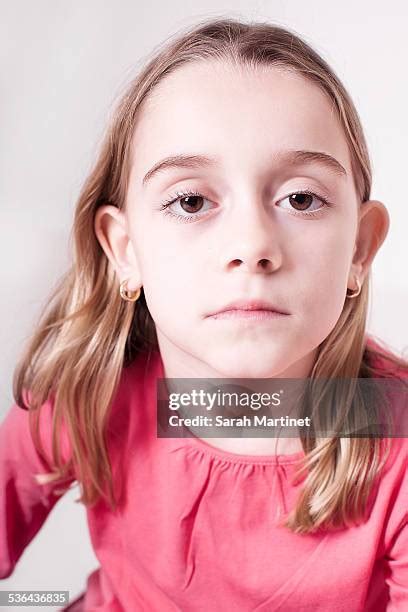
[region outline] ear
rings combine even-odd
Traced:
[[[361,204],[359,212],[359,221],[352,263],[350,270],[350,282],[352,285],[350,289],[356,290],[354,278],[357,276],[361,283],[368,272],[372,262],[377,252],[384,241],[388,232],[390,221],[388,212],[384,204],[376,200],[367,200]]]
[[[139,264],[129,235],[125,213],[115,206],[108,204],[99,206],[95,214],[94,225],[95,233],[100,244],[105,253],[115,270],[120,280],[129,279],[127,286],[129,290],[133,291],[141,287],[142,282]]]

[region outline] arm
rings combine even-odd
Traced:
[[[406,514],[404,519],[385,558],[386,562],[386,569],[385,580],[389,588],[389,595],[390,599],[386,608],[387,612],[401,612],[408,609],[408,514]]]
[[[398,465],[398,475],[396,481],[397,485],[393,492],[392,498],[393,502],[389,524],[391,526],[389,536],[387,535],[387,545],[384,557],[385,581],[389,589],[389,599],[386,612],[401,612],[408,609],[408,440],[404,438],[395,438],[394,442],[398,451],[394,460],[394,465]],[[403,458],[399,462],[399,456]]]
[[[50,467],[38,454],[33,443],[29,427],[29,412],[14,404],[10,409],[0,427],[0,579],[10,576],[24,550],[40,529],[51,510],[61,496],[55,491],[59,488],[56,483],[38,484],[35,478],[35,474],[50,472]],[[50,434],[51,430],[51,405],[48,400],[41,408],[41,435],[46,451],[51,444]],[[43,438],[43,416],[47,439]],[[66,483],[67,491],[70,483]]]

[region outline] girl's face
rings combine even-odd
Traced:
[[[303,377],[309,375],[320,345],[335,325],[343,309],[347,288],[356,289],[355,274],[362,280],[376,249],[368,242],[369,231],[362,232],[362,249],[358,249],[359,219],[372,207],[378,213],[370,216],[382,243],[386,233],[386,210],[380,202],[365,203],[361,213],[355,189],[348,146],[332,105],[318,87],[296,74],[269,68],[249,71],[217,63],[188,64],[164,79],[145,102],[135,127],[132,149],[133,158],[125,211],[108,206],[97,212],[96,227],[102,243],[102,218],[110,218],[105,249],[117,269],[120,279],[129,278],[128,289],[143,286],[147,304],[155,324],[166,377]],[[263,300],[289,314],[274,318],[218,318],[210,315],[237,300]],[[170,199],[175,201],[164,210],[161,205]]]

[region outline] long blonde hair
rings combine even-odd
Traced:
[[[268,23],[219,18],[203,21],[171,38],[158,48],[129,86],[112,115],[95,164],[83,186],[76,205],[72,234],[73,244],[72,264],[52,293],[14,373],[13,391],[16,404],[30,410],[30,426],[38,452],[44,453],[39,434],[40,409],[48,399],[52,398],[52,453],[53,469],[49,480],[61,482],[74,476],[81,487],[80,502],[91,506],[102,497],[113,509],[117,508],[106,441],[106,433],[112,401],[117,390],[122,372],[141,351],[158,349],[155,326],[147,307],[143,292],[136,303],[125,302],[119,295],[117,278],[94,233],[95,212],[100,205],[109,203],[122,209],[125,203],[130,167],[130,147],[135,121],[142,103],[159,82],[176,69],[194,61],[216,60],[233,62],[244,67],[277,66],[299,73],[319,87],[330,99],[337,113],[350,149],[356,191],[361,204],[370,198],[371,168],[363,131],[355,108],[345,88],[324,60],[294,32]],[[362,518],[368,495],[381,466],[381,438],[331,438],[301,441],[306,454],[304,462],[309,471],[296,508],[285,524],[294,532],[307,533],[319,528],[334,528]],[[343,310],[333,330],[321,345],[311,376],[318,378],[353,378],[385,375],[374,366],[374,357],[387,355],[391,375],[392,367],[407,370],[407,362],[381,348],[367,345],[365,334],[369,289],[368,275],[357,298],[345,301]],[[67,427],[73,455],[66,461],[62,456],[60,438],[62,426]]]

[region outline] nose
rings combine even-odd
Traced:
[[[281,267],[282,254],[278,239],[276,227],[270,215],[263,209],[259,210],[254,207],[250,212],[237,211],[236,216],[240,218],[233,223],[229,218],[228,227],[228,237],[224,244],[220,256],[220,263],[223,269],[232,270],[236,268],[251,273],[270,273]]]

